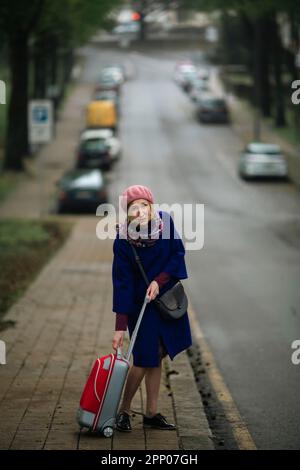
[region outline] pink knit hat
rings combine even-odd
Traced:
[[[141,185],[133,185],[126,188],[122,194],[121,206],[122,205],[123,210],[127,210],[128,205],[132,202],[137,199],[145,199],[149,201],[149,202],[153,204],[154,203],[154,199],[153,195],[151,191],[148,187]],[[127,198],[127,201],[126,200],[125,198]]]

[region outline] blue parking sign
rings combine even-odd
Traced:
[[[33,115],[32,118],[34,122],[39,123],[44,123],[48,121],[48,109],[44,106],[35,106],[32,111]]]
[[[28,112],[29,124],[28,128],[29,134],[29,140],[31,144],[48,142],[52,139],[53,135],[53,104],[51,100],[29,100]]]

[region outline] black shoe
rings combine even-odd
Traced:
[[[116,420],[116,428],[120,431],[126,432],[130,432],[132,431],[129,414],[123,411],[118,414]]]
[[[143,423],[144,427],[149,428],[154,428],[164,430],[176,430],[176,426],[167,422],[166,418],[159,413],[158,413],[151,418],[144,416],[143,421]]]

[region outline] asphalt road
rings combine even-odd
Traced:
[[[241,142],[229,126],[201,125],[195,120],[193,104],[171,79],[175,61],[183,55],[176,52],[128,52],[87,48],[83,51],[87,58],[81,80],[91,82],[96,80],[102,66],[110,62],[121,62],[127,67],[129,78],[122,90],[122,116],[120,133],[123,145],[123,158],[109,175],[111,200],[115,204],[120,193],[129,184],[144,184],[152,187],[157,203],[204,203],[205,222],[204,227],[204,247],[199,250],[187,251],[186,258],[190,278],[185,284],[202,328],[232,396],[258,448],[263,449],[300,449],[300,366],[293,365],[291,343],[300,337],[300,195],[292,184],[268,182],[245,183],[238,178],[236,168],[238,153],[242,146]]]

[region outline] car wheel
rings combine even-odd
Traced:
[[[63,214],[65,211],[65,207],[63,205],[59,204],[58,203],[56,212],[59,214]]]
[[[237,169],[237,175],[242,179],[246,179],[246,175],[245,174],[240,167]]]

